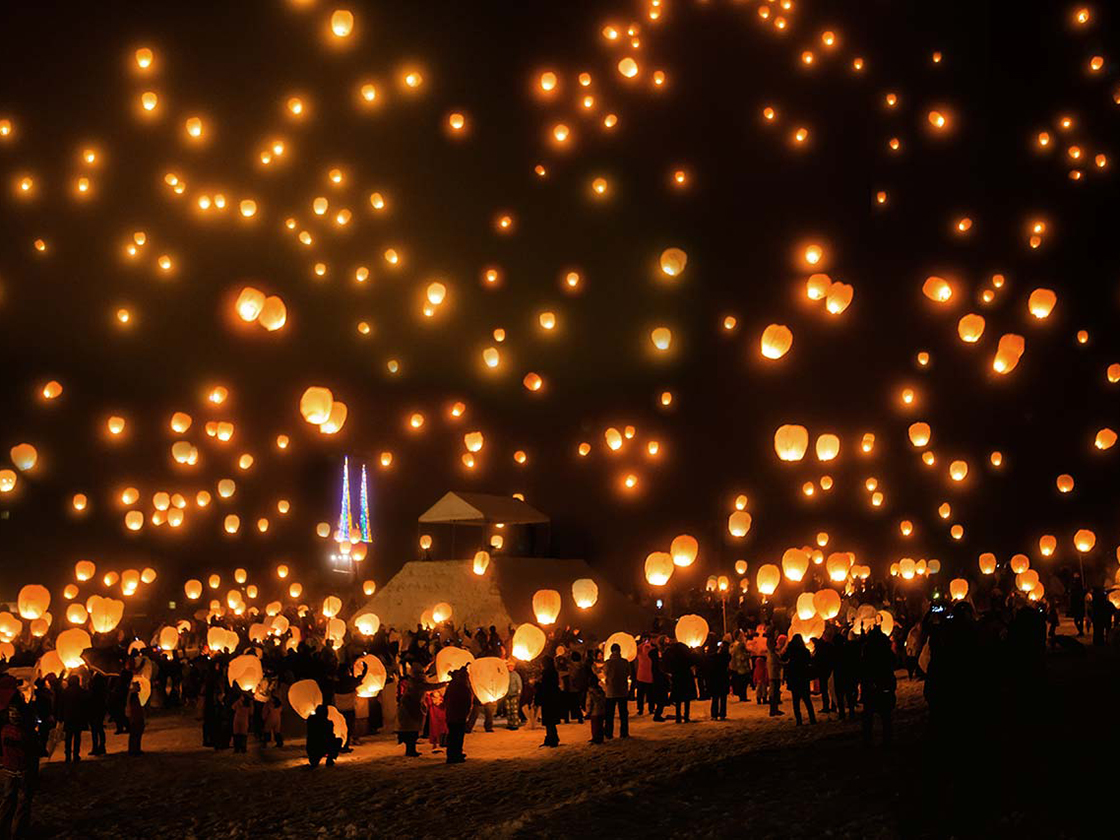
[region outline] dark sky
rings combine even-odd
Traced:
[[[279,0],[231,3],[11,3],[1,11],[0,116],[15,120],[17,133],[0,147],[0,444],[35,443],[42,463],[0,502],[0,561],[6,590],[29,581],[61,583],[78,557],[94,557],[104,569],[153,564],[172,593],[185,577],[240,565],[262,572],[284,558],[309,582],[325,568],[315,522],[335,519],[341,457],[370,463],[376,542],[364,571],[381,582],[416,552],[416,516],[448,489],[517,493],[553,517],[553,554],[584,557],[624,585],[637,585],[645,555],[685,531],[702,541],[696,580],[748,558],[753,570],[822,530],[881,574],[899,556],[938,557],[948,570],[973,569],[980,551],[1036,553],[1039,534],[1054,533],[1068,562],[1073,529],[1095,528],[1101,567],[1117,544],[1116,453],[1093,450],[1095,431],[1119,424],[1118,391],[1104,375],[1118,348],[1114,165],[1071,182],[1065,147],[1114,154],[1115,22],[1098,2],[1091,27],[1074,30],[1069,3],[798,2],[785,34],[758,19],[756,3],[667,1],[664,21],[643,27],[639,51],[606,45],[599,29],[643,18],[642,3],[313,3],[303,10]],[[186,527],[126,533],[116,493],[136,485],[149,511],[152,492],[211,490],[222,476],[239,480],[235,499],[189,515]],[[806,301],[797,243],[826,242],[830,275],[855,286],[854,304],[837,319]],[[773,453],[773,430],[786,422],[842,436],[837,462],[780,464]],[[232,296],[248,282],[287,301],[289,325],[273,335],[231,319]],[[328,385],[351,409],[344,432],[326,439],[298,416],[298,395],[310,384]],[[191,413],[202,466],[186,472],[171,463],[168,418],[175,409]],[[190,207],[202,191],[254,197],[262,209],[252,224]],[[757,337],[769,322],[789,324],[795,336],[793,351],[778,363],[760,359]],[[1026,336],[1026,355],[1009,377],[989,370],[997,339],[1006,331]],[[93,144],[103,153],[92,200],[73,199],[79,150]],[[345,5],[359,21],[350,47],[335,50],[323,37],[331,10]],[[926,469],[905,437],[915,419],[932,424],[938,467]],[[724,527],[736,492],[749,495],[753,531],[736,545]],[[309,210],[317,194],[355,214],[345,233],[329,231]],[[484,375],[478,356],[496,326],[507,329],[502,376]],[[449,285],[449,302],[431,323],[417,314],[424,287],[437,276]],[[688,251],[688,269],[675,284],[657,279],[657,256],[669,245]],[[954,306],[937,309],[920,292],[931,273],[955,281]],[[1026,296],[1040,285],[1058,292],[1055,313],[1041,323],[1027,315]],[[631,423],[639,432],[625,455],[607,455],[602,430]],[[461,468],[462,434],[480,428],[487,436],[478,469]],[[285,166],[262,170],[255,154],[274,135],[290,144]],[[988,320],[979,346],[957,339],[956,319],[972,310]],[[593,73],[596,117],[576,114],[577,72]],[[355,106],[355,89],[365,77],[376,79],[385,101],[371,114]],[[222,448],[200,433],[205,419],[233,419],[236,439]],[[531,94],[536,72],[559,73],[563,91],[552,103]],[[201,149],[184,142],[183,120],[199,113],[213,132]],[[647,335],[659,323],[673,327],[673,353],[654,359]],[[134,101],[147,88],[161,93],[160,119],[137,119]],[[130,69],[135,48],[155,49],[159,72],[143,79]],[[546,140],[557,119],[574,127],[573,148],[559,153]],[[151,244],[135,264],[120,255],[132,231],[145,230]],[[284,118],[283,101],[296,92],[309,102],[309,116],[299,124]],[[1008,278],[994,305],[980,309],[976,297],[997,271]],[[423,90],[405,95],[396,77],[410,63],[423,69]],[[443,126],[451,110],[468,114],[470,136],[452,141]],[[130,422],[126,441],[106,442],[104,419],[115,412]],[[1026,224],[1038,216],[1050,224],[1043,248],[1027,248]],[[629,85],[614,67],[628,53],[643,64],[643,77]],[[542,308],[559,313],[559,334],[543,338],[534,320]],[[293,215],[317,235],[304,249],[281,223]],[[207,410],[201,397],[213,382],[231,389],[227,405]],[[575,267],[586,277],[582,295],[563,295],[559,278]],[[953,131],[937,137],[925,117],[931,107],[951,114]],[[836,487],[807,501],[800,485],[828,473]],[[952,487],[945,470],[954,457],[970,462],[969,480]],[[12,184],[26,173],[37,179],[35,200],[16,200]],[[172,198],[162,180],[168,170],[187,178],[188,197]],[[391,197],[391,214],[373,215],[366,197],[375,188]],[[503,287],[487,291],[478,280],[485,266],[502,266]],[[46,405],[35,394],[52,377],[64,385],[63,397]],[[872,511],[863,482],[876,476],[888,501]],[[530,369],[546,376],[545,392],[529,395],[520,380]],[[515,214],[515,233],[500,237],[492,224],[499,210]],[[406,254],[403,268],[389,272],[379,255],[392,245]],[[592,201],[588,184],[599,175],[611,180],[609,200]],[[159,277],[153,259],[165,251],[178,261],[173,277]],[[79,519],[67,509],[73,492],[87,492],[91,508]],[[811,128],[809,148],[793,149],[787,137],[798,124]],[[897,402],[902,386],[917,388],[920,406],[907,413]],[[638,493],[620,494],[618,478],[631,469],[642,479]],[[461,424],[446,422],[446,407],[459,398],[470,407]],[[682,166],[692,176],[688,190],[670,189],[669,173]],[[242,515],[239,538],[220,532],[225,512]],[[112,320],[118,306],[133,307],[135,322],[123,331]],[[412,410],[428,416],[423,435],[404,430]],[[873,456],[856,454],[864,431],[878,435]],[[391,472],[373,467],[382,448],[396,453]],[[1031,142],[1041,129],[1056,139],[1044,155]],[[650,437],[663,444],[656,464],[641,453]],[[325,181],[332,165],[348,173],[341,190]],[[233,466],[241,451],[257,457],[246,476]],[[824,29],[840,36],[832,55],[819,48]],[[1074,493],[1056,492],[1058,473],[1076,477]],[[669,73],[665,90],[650,90],[652,68]],[[350,279],[360,263],[374,274],[365,288]],[[282,431],[294,442],[282,457],[270,443]],[[620,116],[614,133],[596,126],[607,110]],[[292,499],[292,515],[275,516],[276,498]],[[1096,77],[1085,70],[1093,54],[1108,60]],[[677,394],[669,412],[656,405],[664,388]],[[974,220],[966,238],[952,230],[963,214]],[[1001,472],[986,464],[991,449],[1005,453]],[[778,125],[763,125],[764,105],[779,109]],[[1066,135],[1055,128],[1061,113],[1077,119]],[[250,527],[263,514],[273,523],[265,536]],[[909,541],[898,534],[903,517],[916,523]],[[798,59],[806,47],[818,55],[810,71]],[[965,525],[965,540],[949,539],[950,523]],[[387,359],[400,358],[403,375],[386,374]],[[928,370],[915,365],[918,350],[933,354]],[[310,267],[321,259],[330,273],[317,281]],[[739,319],[734,333],[719,328],[726,314]]]

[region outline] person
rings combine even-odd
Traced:
[[[753,661],[753,672],[752,677],[755,687],[755,694],[756,704],[761,705],[768,703],[769,691],[769,681],[767,661],[768,661],[766,639],[764,634],[760,632],[749,643]]]
[[[428,737],[433,753],[440,751],[447,739],[448,729],[446,714],[444,689],[426,693],[423,699],[423,704],[427,715],[428,725]]]
[[[559,677],[552,656],[544,656],[542,662],[542,670],[534,695],[534,703],[540,710],[540,719],[546,730],[545,738],[542,746],[553,748],[559,746],[559,738],[557,728],[560,718],[561,706],[563,699],[559,682]]]
[[[815,724],[816,720],[810,693],[810,673],[811,657],[800,633],[796,633],[788,642],[783,659],[787,684],[790,689],[796,725],[799,726],[803,724],[800,707],[803,702],[808,712],[809,723]]]
[[[452,764],[465,762],[464,743],[468,716],[472,707],[473,693],[469,681],[466,667],[462,667],[451,673],[444,696],[444,710],[447,728],[446,745],[446,762]]]
[[[1069,603],[1069,614],[1072,618],[1077,630],[1077,637],[1084,636],[1085,602],[1086,593],[1080,573],[1075,572],[1068,591]]]
[[[834,667],[835,648],[833,644],[834,630],[833,625],[826,625],[823,636],[815,641],[812,657],[812,669],[815,673],[821,696],[821,713],[825,714],[831,712],[829,685]]]
[[[649,652],[653,679],[649,701],[650,710],[653,716],[652,720],[659,723],[664,721],[663,713],[667,701],[669,686],[668,677],[662,667],[661,652],[658,644],[653,644]]]
[[[592,681],[588,688],[587,697],[587,716],[590,726],[591,737],[590,744],[602,744],[604,739],[604,717],[606,713],[607,700],[601,683],[597,679]]]
[[[89,723],[91,738],[91,748],[87,755],[97,756],[106,755],[105,717],[107,707],[108,685],[108,679],[102,672],[97,671],[92,674],[90,681],[89,712]]]
[[[405,755],[409,757],[420,757],[416,745],[423,722],[423,713],[422,699],[425,692],[440,689],[444,684],[427,684],[424,678],[422,665],[418,662],[413,661],[408,664],[407,676],[402,677],[398,685],[397,697],[398,709],[398,742],[406,745]]]
[[[630,664],[621,654],[621,646],[617,643],[611,644],[610,655],[604,666],[604,676],[606,704],[605,709],[604,738],[613,739],[614,721],[616,709],[619,717],[619,734],[621,738],[628,738],[628,703]]]
[[[267,743],[270,739],[274,741],[276,747],[283,747],[283,735],[281,730],[282,714],[282,703],[275,689],[264,705],[263,724],[263,739]]]
[[[648,702],[651,714],[654,713],[653,692],[653,668],[650,654],[653,647],[651,640],[647,638],[638,646],[636,665],[636,694],[637,716],[642,716],[644,705]]]
[[[584,708],[587,689],[594,676],[593,670],[590,670],[578,651],[573,650],[570,654],[569,687],[569,698],[571,702],[570,713],[580,725],[584,722]]]
[[[251,717],[253,709],[252,695],[246,691],[242,691],[233,704],[233,719],[232,723],[233,743],[233,752],[238,753],[247,753],[247,743]]]
[[[510,674],[509,688],[504,702],[505,706],[506,725],[508,730],[517,730],[520,725],[520,706],[523,681],[514,661],[510,659],[507,663]]]
[[[769,717],[779,716],[785,714],[780,709],[781,698],[782,664],[781,656],[784,651],[787,637],[783,634],[778,636],[775,628],[771,627],[768,631],[766,638],[767,662],[767,671],[769,683]]]
[[[915,621],[907,634],[905,644],[905,658],[908,677],[911,680],[915,679],[915,675],[919,671],[918,664],[918,658],[921,651],[922,643],[922,623]]]
[[[3,783],[0,798],[0,838],[23,838],[27,836],[30,823],[31,803],[38,776],[40,745],[36,734],[34,710],[26,703],[19,689],[17,680],[11,674],[2,674],[0,678],[0,779]]]
[[[80,761],[81,733],[88,727],[88,692],[81,684],[81,677],[72,672],[67,679],[67,683],[61,697],[61,717],[64,725],[65,741],[65,763]]]
[[[893,665],[893,656],[888,638],[878,626],[867,632],[861,659],[860,682],[864,703],[862,724],[864,741],[870,745],[872,738],[873,716],[878,713],[882,721],[884,745],[890,744],[892,739],[892,713],[896,700],[896,681]]]
[[[710,720],[726,720],[727,712],[727,699],[729,691],[729,669],[731,658],[727,648],[727,639],[721,640],[717,646],[713,635],[709,644],[709,652],[705,660],[705,680],[711,700],[710,715]]]
[[[140,697],[140,682],[135,682],[130,686],[126,704],[129,741],[128,755],[142,755],[141,743],[145,725],[145,713]]]
[[[682,723],[682,706],[683,708],[683,722],[690,723],[690,705],[692,700],[696,698],[696,687],[693,672],[693,657],[688,647],[677,640],[665,652],[665,665],[669,669],[671,701],[675,708],[675,723]]]
[[[746,702],[748,686],[752,669],[751,657],[746,643],[745,634],[741,630],[736,636],[728,651],[730,658],[729,666],[730,670],[731,689],[740,702]]]
[[[1093,645],[1098,646],[1104,645],[1108,632],[1111,628],[1113,608],[1105,592],[1104,588],[1098,585],[1091,590],[1091,598]]]
[[[333,722],[329,719],[328,708],[325,704],[319,704],[307,720],[307,728],[306,749],[310,767],[315,768],[325,756],[327,766],[333,766],[338,753],[339,739],[335,738]],[[415,741],[411,746],[415,747]]]

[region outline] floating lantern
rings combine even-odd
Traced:
[[[572,595],[577,607],[581,609],[588,609],[597,603],[599,592],[598,587],[594,580],[587,578],[581,578],[573,582],[572,587]]]
[[[680,567],[686,567],[691,566],[697,557],[699,548],[697,540],[693,537],[685,533],[674,538],[670,546],[670,552],[674,565]]]
[[[667,552],[652,552],[647,557],[645,563],[645,576],[648,583],[654,586],[662,586],[666,584],[673,574],[675,567],[672,555]]]
[[[706,642],[709,632],[709,626],[705,619],[699,615],[689,614],[680,617],[676,623],[675,636],[678,641],[691,648],[699,648]]]
[[[779,427],[774,436],[774,448],[780,460],[790,462],[799,461],[803,458],[808,447],[809,440],[808,431],[804,426],[787,424]]]
[[[505,660],[495,657],[485,657],[473,660],[468,666],[468,676],[473,690],[480,703],[493,703],[505,697],[508,692],[510,679],[508,667]]]
[[[536,658],[543,650],[547,641],[545,633],[536,625],[529,623],[524,623],[518,626],[511,641],[511,655],[518,660],[528,662]]]
[[[554,624],[560,611],[562,602],[559,591],[548,589],[540,589],[534,595],[532,601],[533,610],[539,624],[545,625]]]

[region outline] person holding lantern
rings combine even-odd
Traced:
[[[446,742],[446,762],[450,764],[465,762],[466,756],[463,750],[468,717],[472,706],[473,692],[469,682],[467,668],[464,666],[451,673],[451,678],[444,693],[443,703],[447,729]]]

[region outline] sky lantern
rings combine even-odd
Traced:
[[[482,449],[484,444],[484,437],[482,432],[478,431],[473,431],[464,435],[464,445],[469,452],[476,453]]]
[[[950,478],[956,482],[964,481],[968,473],[968,465],[966,461],[962,460],[955,460],[950,463],[949,472]]]
[[[838,315],[843,313],[851,303],[854,294],[854,290],[852,286],[841,282],[833,282],[829,288],[826,298],[826,309],[832,315]]]
[[[453,614],[453,609],[449,603],[445,602],[439,602],[432,609],[432,614],[433,622],[437,624],[449,620]]]
[[[352,668],[353,676],[362,678],[356,690],[359,697],[366,698],[376,697],[385,686],[388,676],[384,665],[378,657],[372,654],[366,654],[354,661]]]
[[[928,423],[922,422],[915,422],[909,426],[908,431],[909,438],[913,446],[920,448],[927,446],[931,439],[931,429]]]
[[[690,567],[697,558],[699,548],[697,539],[684,533],[673,539],[670,546],[670,552],[674,565],[680,567]]]
[[[1106,450],[1111,448],[1117,443],[1117,433],[1110,428],[1105,427],[1099,430],[1096,435],[1094,441],[1094,446],[1100,450]]]
[[[116,628],[123,616],[124,605],[123,601],[93,595],[87,603],[87,607],[92,628],[97,633],[107,633]]]
[[[913,579],[917,573],[917,563],[911,558],[902,558],[899,562],[899,573],[902,578],[906,580]]]
[[[594,580],[587,578],[582,578],[574,581],[572,585],[572,595],[577,607],[581,609],[588,609],[595,605],[598,599],[599,590],[597,585]]]
[[[127,529],[131,531],[138,531],[143,527],[144,521],[144,513],[138,510],[131,510],[125,513],[124,523]]]
[[[729,516],[728,523],[728,530],[732,537],[739,538],[745,537],[749,531],[752,523],[752,518],[750,513],[742,510],[736,510]]]
[[[1079,529],[1074,535],[1073,542],[1077,552],[1086,553],[1092,550],[1096,543],[1096,535],[1092,530],[1086,529]]]
[[[691,648],[699,648],[706,642],[709,632],[708,622],[703,617],[693,614],[688,614],[680,617],[677,621],[674,632],[676,640]]]
[[[818,461],[829,461],[835,459],[839,453],[840,447],[840,440],[838,436],[834,434],[823,434],[817,437],[815,448]]]
[[[969,585],[967,580],[963,578],[955,578],[950,583],[949,590],[951,598],[955,601],[962,600],[967,596],[969,589]]]
[[[847,579],[851,565],[852,555],[847,552],[833,552],[828,557],[825,564],[825,567],[831,581],[836,582],[842,582]]]
[[[561,609],[562,601],[559,591],[548,589],[540,589],[534,595],[532,601],[533,610],[539,624],[547,625],[554,624]]]
[[[12,462],[15,467],[22,472],[27,472],[34,468],[38,460],[38,451],[32,444],[22,443],[12,447],[9,454]]]
[[[782,569],[785,576],[789,581],[798,582],[802,580],[809,566],[810,560],[809,555],[805,550],[798,548],[792,548],[785,551],[782,558]]]
[[[328,421],[333,403],[333,395],[328,388],[317,386],[311,386],[306,389],[300,399],[300,412],[307,422],[318,426]]]
[[[363,582],[363,594],[368,597],[373,595],[376,590],[376,584],[372,579],[368,579]]]
[[[687,264],[687,256],[686,252],[679,248],[671,247],[666,249],[661,253],[659,261],[660,269],[663,274],[668,277],[676,277],[682,274]]]
[[[263,679],[263,671],[261,660],[255,655],[246,653],[231,659],[227,667],[227,678],[231,687],[235,685],[242,691],[250,692],[254,691]]]
[[[506,696],[509,688],[510,672],[505,660],[497,657],[485,657],[473,660],[468,666],[468,676],[473,690],[479,701],[484,704],[497,702]]]
[[[923,284],[922,290],[923,294],[930,300],[940,304],[946,303],[952,298],[953,292],[951,285],[943,278],[936,276],[929,276]]]
[[[668,350],[671,344],[672,338],[672,334],[669,328],[665,327],[657,327],[652,330],[650,334],[650,340],[656,349],[663,352]]]
[[[829,589],[823,589],[813,594],[813,604],[816,614],[826,621],[833,619],[838,615],[841,607],[841,600],[839,595],[835,590]]]
[[[33,620],[42,617],[48,610],[51,598],[49,590],[44,586],[36,584],[29,584],[21,588],[18,594],[18,611],[21,617],[28,620]]]
[[[783,357],[792,347],[793,339],[792,331],[787,326],[780,324],[772,324],[764,329],[760,341],[760,351],[763,357],[773,360]]]
[[[345,423],[348,415],[348,408],[346,404],[340,400],[333,400],[327,420],[319,425],[319,429],[322,434],[335,434],[341,430]]]
[[[332,12],[329,23],[331,32],[334,37],[340,39],[348,38],[352,34],[355,20],[352,12],[346,9],[337,9]]]
[[[250,323],[256,321],[260,315],[266,298],[265,294],[256,288],[247,286],[241,290],[235,304],[236,311],[241,320]]]
[[[1012,556],[1009,561],[1009,565],[1012,571],[1016,574],[1020,574],[1029,568],[1029,559],[1025,554],[1017,553]]]
[[[362,635],[370,637],[377,633],[381,624],[379,617],[375,614],[371,612],[366,612],[360,614],[353,619],[353,623],[358,632]]]
[[[1031,315],[1040,320],[1048,318],[1057,302],[1057,296],[1052,290],[1044,288],[1036,288],[1030,295],[1028,299],[1028,308]]]
[[[808,431],[804,426],[787,424],[779,427],[776,431],[774,437],[774,448],[780,460],[789,462],[799,461],[803,458],[808,447],[809,439]]]
[[[475,658],[469,651],[455,646],[445,646],[436,654],[435,663],[436,681],[443,682],[450,680],[452,673],[464,667],[468,667]]]
[[[1057,477],[1056,482],[1057,489],[1063,494],[1071,492],[1074,488],[1075,484],[1074,479],[1070,474],[1062,474]]]
[[[985,319],[980,314],[970,313],[961,317],[958,323],[958,334],[961,340],[967,343],[974,343],[978,342],[983,334],[985,326]]]
[[[67,606],[65,617],[69,623],[77,625],[83,625],[88,619],[88,613],[85,607],[79,603],[73,603]]]
[[[995,372],[1002,375],[1009,373],[1016,367],[1025,350],[1025,339],[1019,335],[1008,333],[1000,338],[996,354],[991,365]]]
[[[547,641],[545,633],[538,627],[531,623],[523,623],[517,627],[511,642],[511,655],[516,659],[526,662],[534,660],[543,651]]]
[[[815,273],[810,275],[806,282],[806,295],[809,300],[816,301],[822,300],[826,298],[832,285],[832,281],[828,274],[820,273]]]
[[[473,573],[480,576],[484,575],[490,563],[490,553],[484,550],[476,551],[473,559],[472,568]]]
[[[817,613],[814,600],[814,593],[808,592],[803,592],[798,597],[796,603],[796,615],[803,621],[807,621],[813,618]]]
[[[303,719],[307,719],[323,701],[322,693],[316,681],[312,679],[304,679],[296,682],[288,690],[288,701],[294,711]]]
[[[766,596],[772,595],[780,582],[781,576],[781,571],[777,565],[771,564],[765,564],[761,566],[756,574],[756,586],[760,593]]]
[[[264,299],[258,318],[258,323],[268,331],[277,331],[285,326],[287,318],[287,309],[285,303],[279,296],[271,295]]]
[[[328,618],[332,618],[338,615],[342,608],[342,600],[337,596],[331,595],[324,599],[322,606],[322,615]]]
[[[667,552],[652,552],[647,557],[644,565],[646,581],[653,586],[662,586],[666,584],[673,574],[675,567],[672,556]]]
[[[17,481],[17,475],[14,471],[5,468],[0,470],[0,492],[5,493],[11,492],[15,488]]]
[[[1039,548],[1040,554],[1044,557],[1049,557],[1053,555],[1057,545],[1056,537],[1047,534],[1040,537],[1039,542]]]

